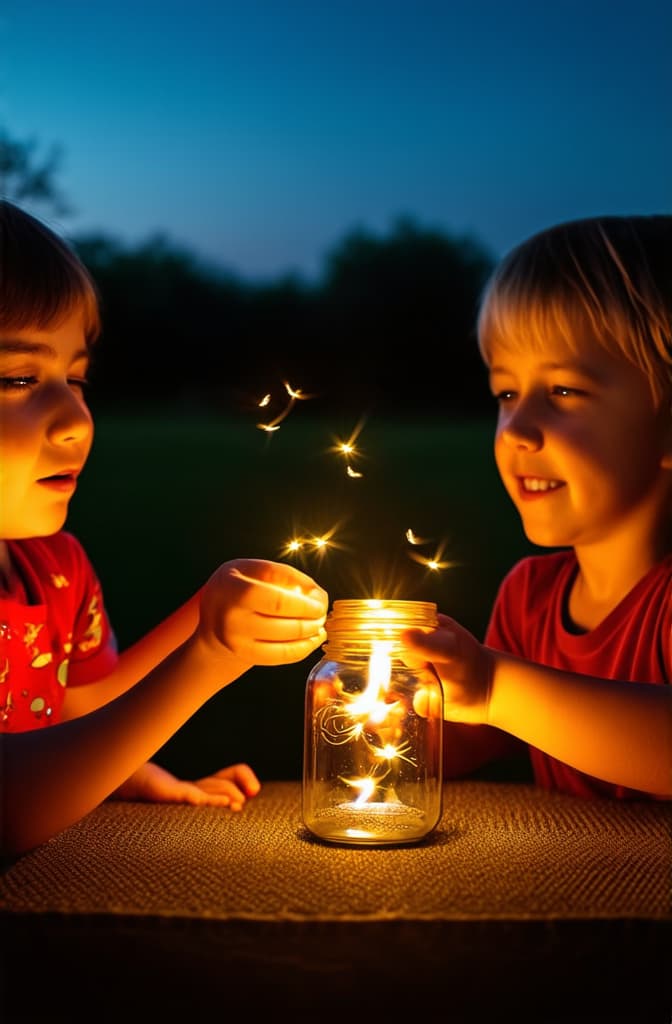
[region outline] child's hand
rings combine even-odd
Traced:
[[[300,661],[327,639],[324,624],[328,607],[328,596],[309,576],[289,565],[264,560],[238,559],[223,564],[218,568],[202,590],[200,604],[200,619],[197,634],[215,654],[221,656],[222,648],[249,665],[276,665]]]
[[[260,782],[251,768],[246,764],[238,764],[222,769],[214,774],[195,781],[180,780],[166,770],[151,761],[143,765],[112,794],[112,799],[166,803],[183,803],[226,807],[234,811],[241,811],[247,798],[255,796],[260,790]]]
[[[488,722],[488,711],[491,688],[492,664],[489,652],[474,636],[448,616],[438,614],[439,627],[430,632],[415,629],[404,631],[402,638],[407,650],[404,660],[410,666],[420,667],[429,663],[441,680],[444,697],[444,718],[450,721],[472,724],[483,724]],[[417,712],[426,714],[426,709],[418,707]]]

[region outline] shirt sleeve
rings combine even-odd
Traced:
[[[522,561],[513,567],[501,583],[495,599],[485,635],[485,645],[523,658],[524,655],[521,610],[524,606],[524,594],[526,590],[526,562]]]
[[[74,625],[68,673],[68,687],[93,682],[108,675],[118,663],[118,653],[116,639],[104,603],[102,588],[91,563],[78,541],[69,534],[68,539],[70,549],[69,554],[74,563],[71,570],[72,576],[76,581],[77,606],[74,611]]]

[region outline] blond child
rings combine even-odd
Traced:
[[[485,290],[478,319],[479,345],[499,409],[494,444],[497,469],[531,543],[557,550],[525,558],[512,568],[498,591],[483,644],[451,618],[441,615],[438,629],[430,634],[407,633],[409,660],[430,662],[443,683],[445,699],[447,772],[464,774],[511,750],[520,740],[528,746],[535,779],[542,786],[585,797],[672,798],[672,507],[672,216],[591,217],[542,231],[512,251],[496,269]]]
[[[222,564],[194,597],[141,640],[119,655],[94,569],[77,539],[63,529],[70,501],[91,448],[94,426],[84,393],[91,353],[100,328],[96,287],[72,250],[54,231],[10,202],[0,200],[0,748],[1,784],[0,851],[11,857],[35,847],[85,815],[107,797],[211,804],[238,809],[259,790],[259,781],[249,765],[234,765],[194,782],[180,780],[148,760],[192,714],[213,695],[255,665],[278,665],[302,660],[323,642],[327,595],[308,576],[286,564],[243,558]]]

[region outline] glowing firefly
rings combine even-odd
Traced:
[[[410,527],[406,532],[405,536],[407,541],[411,544],[416,546],[420,545],[424,545],[430,542],[429,538],[418,537]]]
[[[437,571],[454,566],[455,562],[444,560],[442,558],[445,542],[441,542],[435,553],[432,557],[426,557],[414,552],[409,552],[409,557],[420,564],[432,571]]]
[[[347,440],[343,440],[339,438],[335,438],[334,443],[329,450],[345,457],[347,461],[346,470],[348,476],[352,478],[360,478],[364,475],[350,464],[352,459],[358,457],[360,453],[358,451],[355,443],[364,425],[364,420],[362,417]]]
[[[287,405],[273,420],[266,424],[262,423],[257,424],[258,428],[268,432],[277,430],[280,424],[288,415],[297,400],[305,400],[314,396],[304,394],[299,388],[292,388],[288,381],[284,381],[283,385],[289,397],[289,401]],[[270,398],[270,393],[263,398],[259,404],[260,408],[268,405]]]

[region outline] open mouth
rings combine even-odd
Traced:
[[[71,471],[40,478],[37,482],[41,485],[53,489],[63,491],[72,490],[76,487],[77,475],[75,471]]]
[[[522,489],[528,492],[544,492],[556,489],[564,485],[562,481],[545,479],[532,477],[522,477],[520,481]]]
[[[518,483],[519,493],[522,498],[527,500],[535,498],[540,498],[557,491],[565,486],[564,481],[554,479],[526,476],[517,478]]]

